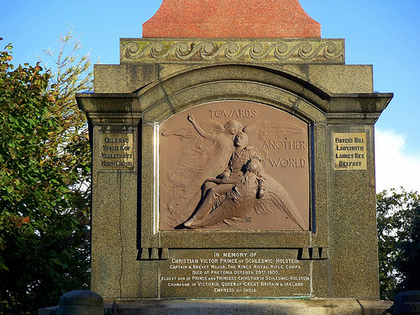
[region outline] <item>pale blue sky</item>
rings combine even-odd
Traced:
[[[420,5],[420,0],[300,0],[301,5],[311,17],[321,23],[323,38],[344,38],[346,42],[346,64],[373,64],[375,91],[396,93],[394,98],[377,123],[377,130],[389,134],[390,129],[399,141],[405,141],[405,146],[399,148],[401,161],[387,160],[386,152],[398,150],[389,143],[388,149],[387,139],[380,139],[385,151],[376,158],[383,159],[390,168],[396,168],[401,164],[409,164],[406,159],[413,163],[409,170],[401,169],[398,173],[408,172],[407,176],[420,178],[420,124],[417,120],[420,116],[420,105],[416,94],[420,87]],[[100,1],[84,0],[37,0],[0,0],[0,36],[5,39],[0,43],[2,47],[11,42],[13,46],[14,63],[36,63],[38,54],[46,59],[42,52],[43,48],[57,48],[60,34],[66,34],[69,26],[73,26],[74,33],[81,35],[81,41],[84,46],[82,53],[91,51],[92,60],[107,64],[119,64],[119,38],[141,37],[143,23],[151,17],[159,8],[162,0],[104,0]],[[393,179],[388,185],[398,186],[405,184]],[[416,189],[415,183],[408,188],[420,190],[420,183]]]

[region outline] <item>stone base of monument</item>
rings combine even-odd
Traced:
[[[184,315],[191,314],[197,315],[206,314],[229,314],[254,315],[258,314],[283,315],[333,315],[337,314],[344,315],[375,315],[386,314],[386,310],[392,306],[392,302],[386,301],[361,300],[355,299],[251,299],[243,299],[239,300],[235,299],[227,299],[223,300],[158,300],[154,301],[148,300],[130,300],[104,301],[105,308],[113,314],[135,315],[142,314],[146,314],[150,315],[159,314],[171,315],[180,314]]]

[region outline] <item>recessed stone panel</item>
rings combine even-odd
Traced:
[[[101,170],[132,170],[134,167],[134,150],[133,133],[101,133],[100,142],[100,151],[99,163]]]
[[[161,293],[163,298],[175,297],[180,298],[215,298],[238,297],[309,297],[311,292],[311,262],[307,260],[297,260],[298,250],[258,250],[242,249],[228,250],[224,249],[206,250],[195,249],[197,250],[171,250],[169,260],[162,262],[161,267],[160,283]]]
[[[334,147],[334,166],[335,170],[367,170],[367,147],[366,142],[367,140],[366,133],[335,133],[333,137]]]

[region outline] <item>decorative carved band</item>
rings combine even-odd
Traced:
[[[121,63],[152,62],[169,62],[173,63],[182,62],[207,62],[211,61],[218,62],[262,62],[285,63],[327,63],[344,64],[344,39],[306,39],[250,40],[194,39],[152,39],[121,39],[120,51],[121,55]]]

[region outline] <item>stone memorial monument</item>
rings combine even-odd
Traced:
[[[125,38],[120,41],[120,65],[95,65],[94,93],[77,95],[79,106],[86,112],[90,126],[93,153],[92,248],[92,290],[102,296],[108,308],[124,310],[124,314],[194,314],[207,313],[334,314],[379,314],[390,306],[379,300],[378,260],[376,232],[374,144],[374,124],[391,99],[393,94],[373,92],[372,67],[368,65],[345,65],[344,39],[322,39],[320,33],[320,25],[305,13],[297,0],[164,0],[158,12],[144,24],[142,38]]]

